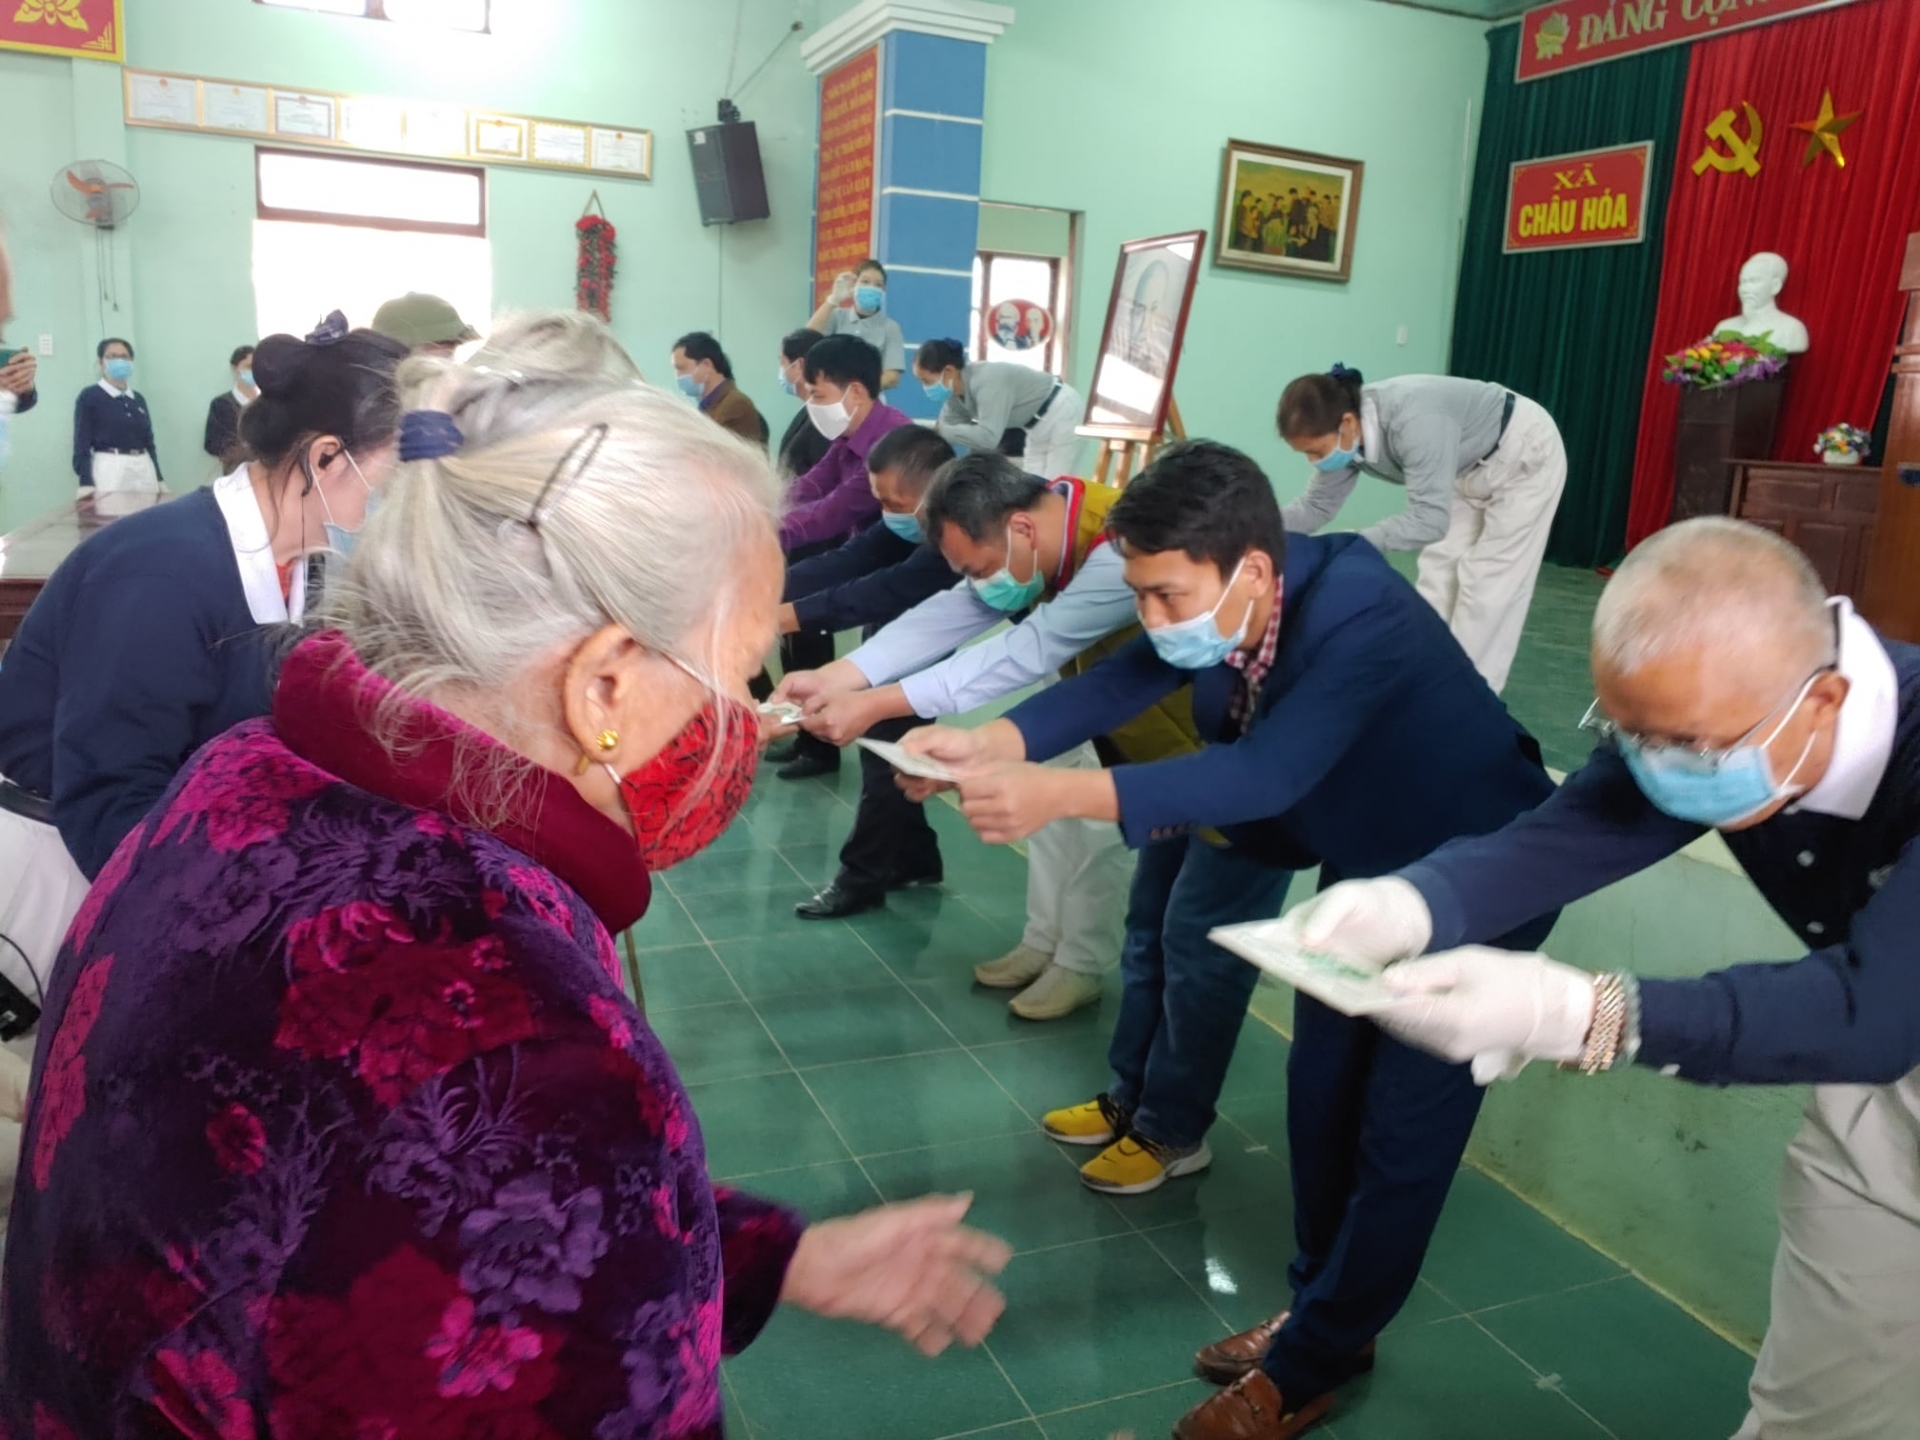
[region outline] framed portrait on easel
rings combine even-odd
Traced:
[[[1108,440],[1157,443],[1167,426],[1173,383],[1207,232],[1196,230],[1122,243],[1081,434]]]
[[[1364,162],[1236,140],[1228,141],[1224,156],[1214,258],[1216,265],[1341,282],[1350,280]]]

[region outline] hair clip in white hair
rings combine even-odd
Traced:
[[[608,423],[600,422],[588,427],[577,436],[562,455],[540,490],[525,522],[528,529],[538,532],[551,504],[591,466],[609,431]]]

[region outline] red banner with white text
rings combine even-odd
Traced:
[[[825,73],[821,79],[814,254],[814,304],[825,301],[837,274],[854,268],[871,253],[875,192],[875,169],[878,141],[879,49],[876,45]]]
[[[1687,43],[1813,11],[1853,3],[1857,0],[1553,0],[1529,10],[1523,18],[1515,79],[1523,82],[1673,44]]]
[[[1517,162],[1510,167],[1504,250],[1508,253],[1589,246],[1640,243],[1645,237],[1653,147],[1652,141]]]
[[[121,0],[0,0],[0,49],[15,49],[117,62],[124,61],[124,27]]]

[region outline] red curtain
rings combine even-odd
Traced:
[[[1868,1],[1695,44],[1667,213],[1661,286],[1637,444],[1627,543],[1634,544],[1665,525],[1671,504],[1678,391],[1658,380],[1663,356],[1705,336],[1716,322],[1740,310],[1734,284],[1740,264],[1754,251],[1776,250],[1791,266],[1780,308],[1808,324],[1813,348],[1791,363],[1776,444],[1777,459],[1810,460],[1818,431],[1841,421],[1872,426],[1900,323],[1903,299],[1896,287],[1908,234],[1920,228],[1920,4],[1913,0]],[[1760,175],[1691,170],[1713,116],[1730,107],[1743,117],[1742,101],[1752,103],[1764,122]],[[1814,119],[1829,88],[1837,114],[1864,112],[1839,139],[1848,164],[1841,170],[1823,150],[1810,167],[1801,167],[1808,135],[1788,125]]]

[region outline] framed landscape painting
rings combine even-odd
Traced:
[[[1359,161],[1230,139],[1225,149],[1214,258],[1217,265],[1342,282],[1350,278],[1364,164]]]

